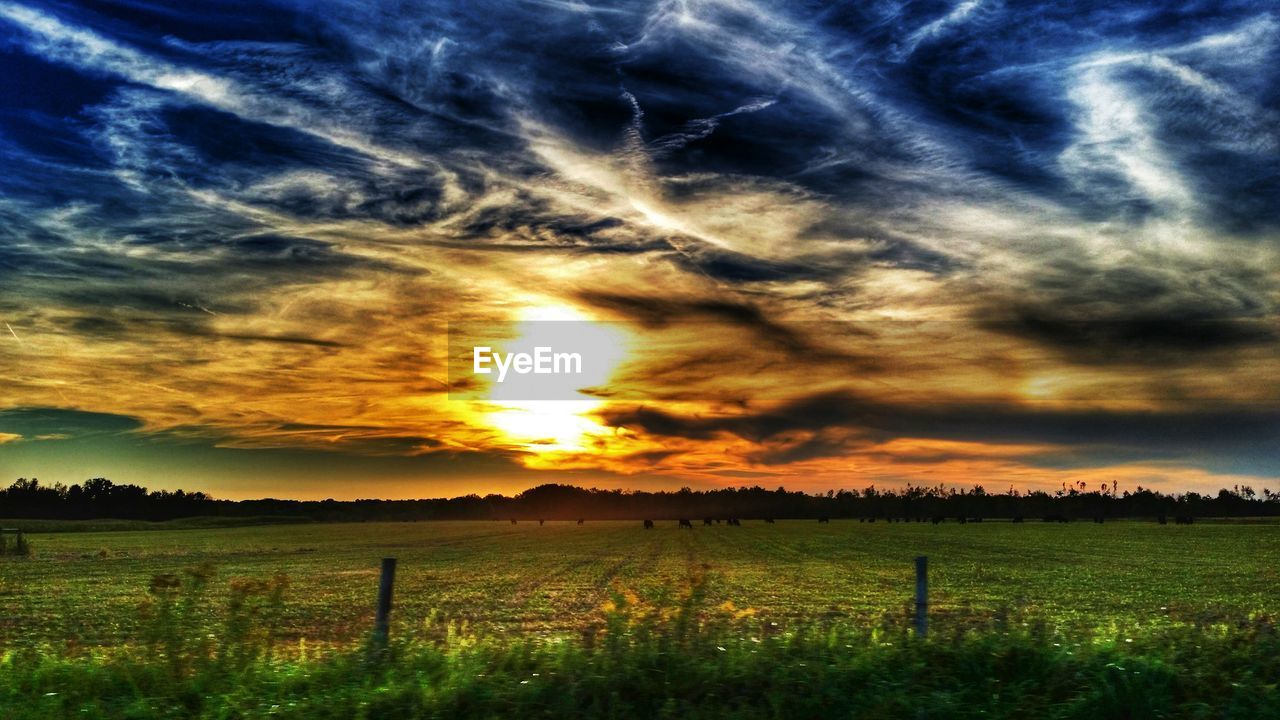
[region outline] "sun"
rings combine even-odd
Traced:
[[[490,426],[502,432],[508,441],[536,453],[578,453],[587,451],[595,439],[608,434],[610,430],[589,417],[604,403],[597,400],[577,401],[509,401],[488,413],[485,419]]]
[[[548,460],[554,454],[576,454],[589,451],[613,433],[612,429],[599,423],[594,417],[605,401],[580,391],[589,388],[607,386],[612,372],[627,354],[630,338],[620,327],[595,322],[574,308],[562,305],[534,305],[521,313],[512,345],[517,346],[526,341],[540,322],[573,322],[573,333],[582,337],[596,354],[590,372],[575,380],[575,389],[571,398],[551,400],[525,400],[503,397],[503,389],[495,385],[490,385],[483,422],[503,435],[506,441]]]

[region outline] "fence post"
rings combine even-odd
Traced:
[[[915,558],[916,581],[915,625],[917,636],[922,638],[926,636],[928,627],[927,556],[919,556]]]
[[[392,604],[392,594],[397,560],[393,558],[383,558],[381,562],[381,575],[377,603],[374,638],[378,644],[385,645],[389,636],[389,620]]]

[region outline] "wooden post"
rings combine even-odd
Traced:
[[[374,637],[376,642],[380,644],[385,644],[389,636],[389,618],[392,606],[392,594],[397,560],[393,558],[383,558],[381,562],[381,575],[378,595]]]
[[[0,556],[10,553],[17,555],[23,555],[24,537],[21,528],[6,528],[0,527]],[[15,535],[15,547],[10,552],[5,535],[10,534]]]
[[[916,605],[915,624],[917,636],[922,638],[927,635],[928,618],[927,573],[927,556],[919,556],[915,558],[916,580]]]

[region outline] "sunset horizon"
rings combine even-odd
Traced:
[[[741,720],[1280,718],[1280,5],[1259,0],[1024,0],[0,0],[0,718],[7,720],[455,720],[507,718]]]

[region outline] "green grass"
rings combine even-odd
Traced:
[[[1209,522],[1186,527],[1150,523],[929,525],[792,522],[678,530],[670,522],[646,532],[636,523],[424,523],[267,526],[195,530],[33,534],[34,557],[0,562],[0,717],[664,717],[1262,717],[1276,714],[1280,650],[1275,631],[1280,525]],[[392,647],[375,663],[366,648],[381,556],[399,557]],[[930,556],[933,625],[926,643],[909,633],[913,556]],[[199,591],[172,589],[170,580],[204,563],[213,571]]]
[[[969,633],[919,642],[907,634],[840,630],[791,632],[760,638],[753,628],[728,624],[679,634],[662,625],[595,643],[460,638],[395,644],[382,656],[354,649],[307,660],[257,660],[237,666],[212,658],[175,672],[165,658],[138,654],[95,659],[10,655],[0,661],[0,714],[11,720],[58,718],[263,718],[405,720],[417,718],[1049,718],[1280,718],[1280,697],[1274,681],[1280,671],[1280,644],[1274,631],[1213,633],[1164,631],[1131,643],[1103,638],[1067,645],[1033,633]]]

